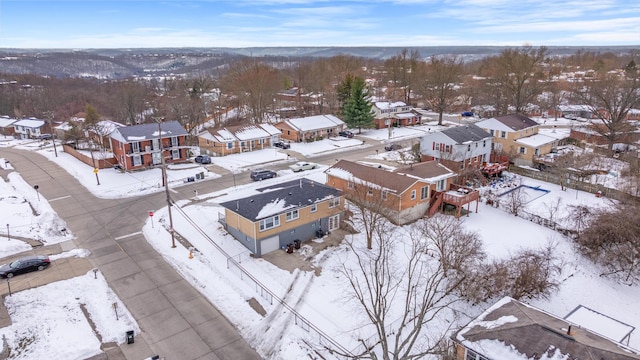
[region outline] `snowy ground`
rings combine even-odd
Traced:
[[[182,201],[174,214],[174,227],[198,249],[193,259],[189,259],[189,248],[170,248],[170,235],[158,222],[166,223],[166,209],[161,209],[154,214],[155,227],[148,222],[143,230],[149,242],[189,281],[206,296],[236,325],[248,342],[266,358],[284,360],[306,358],[307,349],[302,340],[317,344],[319,337],[309,326],[299,326],[302,322],[270,296],[258,291],[257,281],[293,308],[305,319],[347,349],[355,349],[358,338],[371,336],[357,307],[345,297],[348,287],[338,270],[339,266],[350,259],[344,245],[327,249],[316,257],[315,266],[322,269],[319,273],[281,270],[265,260],[250,257],[246,249],[224,232],[217,220],[221,209],[217,204],[226,200],[250,194],[257,184],[250,184],[219,194],[199,194],[200,202]],[[640,326],[639,287],[624,286],[600,277],[597,268],[576,254],[569,241],[554,231],[481,203],[478,212],[462,219],[463,226],[480,234],[487,252],[498,259],[525,247],[539,248],[551,240],[556,243],[556,250],[564,262],[560,290],[549,298],[528,302],[562,318],[580,304],[635,326]],[[98,304],[85,306],[106,312],[98,315],[98,327],[113,330],[113,334],[124,334],[125,327],[116,327],[108,313],[113,302],[119,302],[120,324],[126,324],[126,329],[137,327],[122,304],[115,298],[101,278],[93,279],[93,274],[20,293],[15,299],[27,298],[39,307],[34,308],[17,300],[4,301],[9,309],[23,308],[34,318],[50,318],[43,323],[58,322],[61,330],[78,320],[77,305],[93,301],[75,292],[81,292],[106,295]],[[32,188],[20,183],[19,176],[13,174],[10,183],[0,183],[1,200],[0,215],[17,223],[16,230],[29,237],[36,237],[47,230],[44,214],[52,212],[43,198],[38,201]],[[101,180],[110,186],[95,187],[95,175],[78,162],[52,157],[50,149],[34,149],[45,153],[51,159],[61,164],[92,192],[109,193],[109,197],[122,197],[140,194],[158,185],[140,175],[135,181],[115,183],[109,177],[122,175],[115,171],[100,171]],[[74,341],[64,341],[64,347],[54,345],[56,327],[50,324],[52,336],[32,344],[24,359],[38,357],[44,353],[53,358],[81,358],[90,353],[94,354],[99,343],[93,331],[85,324],[74,329]],[[612,206],[609,200],[573,190],[561,191],[559,186],[527,179],[514,179],[520,183],[544,188],[550,192],[529,201],[526,211],[543,215],[561,198],[562,210],[573,204],[587,204],[591,206]],[[41,333],[40,324],[31,324],[16,310],[11,328],[0,329],[12,342],[34,331]],[[321,142],[295,145],[292,150],[309,155],[328,150]],[[323,171],[316,170],[301,174],[285,174],[276,181],[305,176],[324,182]],[[4,257],[25,247],[12,241],[0,241],[0,251]],[[460,326],[490,305],[464,308],[466,316],[457,320]],[[38,291],[50,296],[52,292],[70,295],[60,302],[39,301]],[[256,162],[246,157],[269,159],[268,155],[258,156],[253,153],[243,155],[240,168],[255,166]],[[246,303],[251,298],[257,299],[268,314],[263,318]],[[362,137],[384,142],[384,131],[363,131]],[[39,209],[41,216],[36,216],[21,205],[23,200]],[[640,348],[640,333],[632,333],[630,343],[632,347]],[[125,341],[105,331],[101,341]],[[267,150],[278,161],[288,161],[271,150]],[[362,243],[362,235],[355,234],[349,239]],[[346,139],[340,141],[358,141],[352,146],[369,146],[358,140]],[[66,307],[76,310],[67,313],[56,310]],[[215,164],[233,171],[234,165]],[[101,286],[95,290],[85,291],[88,286]],[[59,241],[67,239],[72,234],[66,234]],[[241,268],[253,278],[241,274]],[[158,173],[148,178],[160,179]],[[376,156],[382,159],[387,153]]]

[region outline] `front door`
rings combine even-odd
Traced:
[[[337,215],[336,215],[329,217],[328,222],[328,230],[331,231],[335,230],[339,228],[340,216],[338,213]]]

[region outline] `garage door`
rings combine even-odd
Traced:
[[[279,236],[275,236],[260,241],[261,249],[261,255],[264,255],[268,253],[279,249]]]

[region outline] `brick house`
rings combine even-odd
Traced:
[[[273,125],[282,132],[281,137],[290,141],[295,142],[311,141],[325,138],[333,136],[338,136],[338,133],[346,128],[346,124],[334,115],[318,115],[308,117],[288,119]]]
[[[382,209],[389,220],[398,224],[405,224],[416,220],[426,215],[433,215],[442,203],[442,198],[439,194],[447,193],[452,187],[452,182],[456,174],[438,162],[432,161],[415,164],[410,167],[392,171],[379,167],[373,167],[345,160],[341,160],[325,171],[327,175],[327,184],[343,191],[347,197],[371,198],[374,206]],[[470,189],[466,194],[460,195],[475,194]]]
[[[372,109],[374,116],[374,125],[376,129],[379,129],[391,127],[400,127],[404,126],[417,125],[421,124],[422,118],[422,114],[416,111],[413,111],[412,108],[403,102],[386,102],[380,101],[373,104]]]
[[[275,142],[279,141],[281,130],[270,124],[260,124],[256,125],[227,127],[220,129],[208,129],[197,135],[199,147],[207,153],[222,156],[250,151],[259,150],[271,147]]]
[[[117,162],[125,170],[135,170],[162,164],[162,157],[163,155],[166,163],[174,163],[184,161],[188,158],[188,148],[186,144],[187,131],[176,121],[168,121],[160,124],[152,123],[121,127],[116,128],[109,136],[112,151]]]
[[[281,183],[257,189],[257,194],[242,198],[225,202],[220,204],[225,210],[224,217],[220,219],[226,230],[248,249],[258,257],[281,248],[290,243],[307,241],[339,228],[343,213],[344,200],[340,191],[328,186],[305,178]]]
[[[493,136],[493,151],[497,153],[507,153],[512,157],[517,165],[532,165],[535,157],[541,156],[549,153],[558,146],[559,142],[557,138],[551,137],[543,134],[539,134],[539,124],[533,120],[521,114],[512,114],[486,119],[474,124],[483,129]]]
[[[625,360],[640,359],[640,351],[618,342],[602,331],[616,332],[611,329],[627,329],[627,336],[635,328],[601,314],[599,319],[595,318],[598,313],[590,311],[588,317],[594,319],[593,324],[582,324],[571,321],[571,313],[563,319],[529,305],[520,302],[509,297],[505,297],[492,306],[451,337],[455,346],[455,355],[457,360],[520,359],[592,359]],[[583,320],[588,318],[583,316]]]

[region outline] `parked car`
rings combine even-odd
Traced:
[[[39,135],[38,139],[43,140],[50,140],[54,137],[53,136],[52,134],[43,134]]]
[[[350,138],[353,138],[355,134],[350,131],[346,130],[345,131],[341,131],[339,132],[339,136]]]
[[[254,181],[260,181],[266,179],[273,178],[277,176],[277,174],[275,171],[263,169],[257,169],[251,171],[250,178]]]
[[[11,278],[15,275],[17,275],[35,271],[40,271],[46,269],[50,264],[50,260],[48,256],[29,256],[27,257],[20,258],[8,264],[0,266],[0,277],[5,278]]]
[[[403,147],[399,144],[387,144],[389,145],[385,145],[385,150],[388,151],[393,151],[401,149]]]
[[[196,163],[205,164],[211,164],[211,160],[210,156],[206,155],[199,155],[195,157],[195,161]]]
[[[280,142],[275,142],[274,145],[276,147],[284,149],[288,149],[290,148],[290,144],[282,141],[278,141]]]
[[[317,164],[306,162],[298,162],[294,164],[289,166],[289,168],[295,172],[299,172],[301,171],[315,169],[317,166]]]
[[[474,115],[474,113],[470,111],[465,111],[461,113],[461,116],[466,117],[473,117]]]

